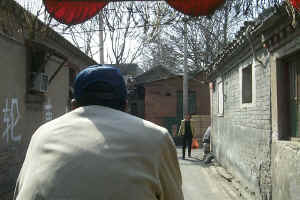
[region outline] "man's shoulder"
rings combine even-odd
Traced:
[[[38,128],[34,135],[45,135],[52,134],[57,131],[61,128],[66,129],[79,126],[83,126],[88,128],[89,126],[98,127],[109,127],[116,130],[127,132],[131,132],[130,136],[131,135],[135,135],[137,137],[140,135],[146,138],[161,138],[163,135],[168,134],[168,130],[165,128],[154,123],[140,118],[127,113],[112,109],[96,106],[90,106],[92,107],[77,109],[65,114],[60,117],[53,120],[44,124]]]
[[[33,136],[40,135],[47,135],[47,133],[52,134],[54,130],[58,128],[60,125],[63,126],[65,125],[63,124],[73,123],[75,122],[71,119],[75,117],[70,113],[67,113],[63,115],[50,121],[46,122],[37,128],[33,135]]]
[[[159,143],[163,145],[161,146],[165,146],[167,143],[168,145],[166,146],[172,145],[175,147],[175,144],[173,140],[171,135],[167,129],[163,127],[149,121],[145,120],[142,119],[143,122],[146,129],[148,129],[152,130],[148,132],[151,134],[148,134],[149,140],[147,141],[151,141],[157,144]]]
[[[110,117],[112,119],[118,119],[118,126],[121,126],[116,129],[122,128],[121,129],[125,132],[129,133],[131,134],[125,134],[129,137],[135,137],[134,141],[143,141],[147,143],[149,145],[153,144],[157,145],[159,144],[163,144],[172,137],[169,133],[169,131],[165,128],[159,125],[149,121],[130,114],[125,112],[121,112],[117,111],[119,112],[111,112]]]
[[[159,125],[144,119],[138,117],[128,113],[116,110],[115,110],[108,108],[109,109],[105,108],[106,109],[105,112],[107,113],[106,117],[113,119],[111,120],[116,120],[123,121],[123,123],[127,123],[129,127],[131,124],[131,126],[142,127],[146,129],[151,129],[159,132],[166,133],[168,132],[167,129]]]
[[[156,131],[160,132],[164,134],[168,133],[168,130],[167,129],[152,122],[142,119],[139,118],[143,124],[144,127],[147,128],[152,129]]]
[[[142,128],[146,130],[150,130],[158,132],[163,133],[163,134],[168,133],[168,130],[165,128],[159,125],[144,119],[138,117],[130,114],[128,113],[122,113],[122,117],[124,121],[125,120],[127,124],[133,126]]]
[[[169,131],[165,128],[159,125],[149,121],[130,114],[128,113],[123,113],[120,115],[122,118],[123,121],[124,119],[124,124],[127,124],[127,129],[131,129],[136,131],[136,129],[142,130],[140,131],[138,131],[137,134],[146,134],[150,137],[160,137],[164,135],[169,135]]]

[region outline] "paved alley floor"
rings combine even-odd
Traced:
[[[185,161],[182,158],[182,149],[178,146],[177,150],[183,181],[183,189],[185,200],[232,200],[239,199],[237,195],[228,185],[225,180],[222,179],[214,169],[216,169],[212,165],[208,164],[208,165],[204,163],[203,159],[203,153],[202,149],[192,149],[192,158],[186,157]]]

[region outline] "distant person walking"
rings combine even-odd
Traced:
[[[191,120],[191,116],[188,112],[185,116],[185,119],[181,121],[181,125],[179,131],[179,135],[182,136],[183,136],[183,145],[182,158],[185,159],[185,155],[186,145],[188,148],[188,156],[191,157],[192,140],[194,135],[195,130],[191,123],[190,118]]]

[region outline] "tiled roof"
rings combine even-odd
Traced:
[[[106,64],[106,65],[115,67],[119,68],[122,74],[125,75],[129,75],[136,76],[142,73],[143,73],[142,69],[137,66],[139,65],[135,64]]]
[[[152,82],[166,79],[177,76],[181,76],[184,74],[172,71],[165,67],[161,65],[158,65],[143,73],[135,78],[136,83],[139,84],[148,83]]]
[[[210,76],[215,73],[221,68],[223,67],[225,63],[233,59],[231,58],[238,54],[246,47],[249,48],[249,42],[247,36],[248,33],[251,33],[253,39],[254,38],[256,32],[264,25],[266,21],[272,17],[278,10],[275,8],[269,8],[259,15],[256,19],[252,21],[248,21],[244,22],[244,24],[236,34],[235,39],[224,48],[218,55],[214,62],[207,67],[207,72]]]
[[[92,59],[92,58],[88,56],[66,39],[50,27],[49,28],[47,34],[47,38],[45,39],[41,39],[38,34],[37,38],[35,38],[35,41],[42,43],[50,47],[50,43],[49,45],[46,40],[49,39],[56,41],[61,47],[67,49],[70,53],[71,51],[73,55],[78,56],[85,60],[85,62],[91,65],[92,64],[96,64],[97,62]],[[18,3],[14,0],[1,0],[0,7],[5,9],[9,6],[10,6],[14,9],[16,13],[15,12],[16,19],[13,19],[13,23],[14,23],[21,20],[25,20],[26,19],[22,18],[22,14],[23,12],[29,15],[30,16],[35,17],[34,15],[29,12]],[[38,19],[37,18],[37,22],[41,25],[46,27],[47,26],[43,22]]]

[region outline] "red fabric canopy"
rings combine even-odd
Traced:
[[[299,12],[300,10],[300,0],[290,0],[290,2],[293,6],[294,8],[298,9]]]
[[[108,3],[106,2],[85,1],[81,1],[59,0],[43,0],[45,6],[50,15],[61,23],[69,25],[80,24],[93,17]]]
[[[64,24],[71,25],[82,23],[96,15],[109,1],[106,2],[94,0],[43,0],[45,7],[52,17]],[[187,15],[194,16],[204,16],[212,14],[217,8],[223,4],[225,0],[166,0],[168,4],[177,10]],[[295,1],[299,2],[299,0],[289,0],[295,3]],[[129,1],[135,1],[133,0],[126,0]],[[142,0],[135,0],[138,1],[144,1]]]
[[[194,16],[205,16],[213,14],[213,12],[225,2],[225,0],[167,0],[167,2],[170,6],[179,11],[187,15]]]

